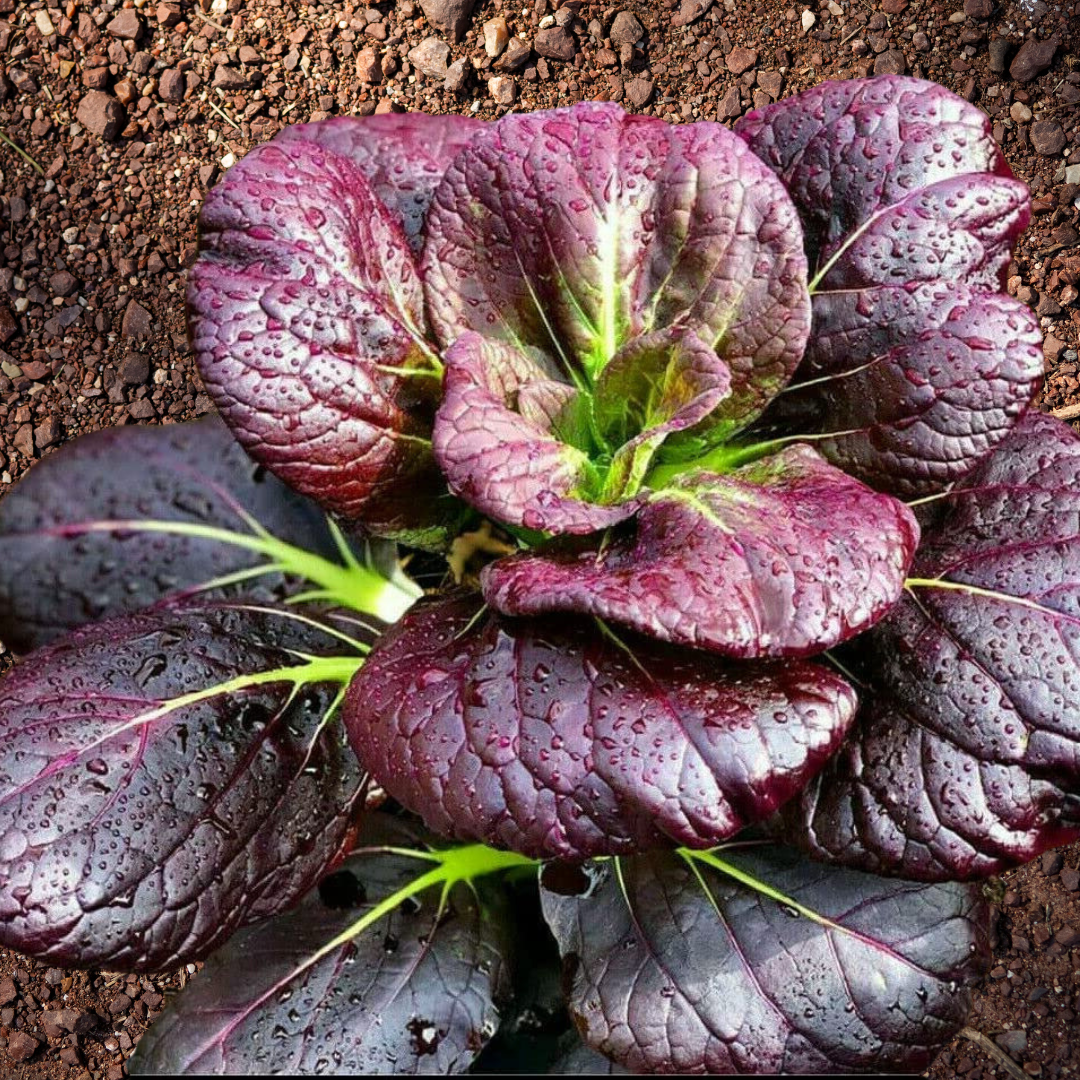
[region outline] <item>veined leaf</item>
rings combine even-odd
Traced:
[[[305,896],[295,910],[242,932],[209,959],[203,971],[144,1036],[129,1066],[132,1075],[287,1073],[329,1075],[406,1075],[462,1073],[497,1030],[500,1003],[508,993],[507,914],[494,894],[453,875],[459,852],[445,851],[445,861],[408,855],[416,840],[382,815],[373,814],[359,840],[368,853],[355,855]],[[511,864],[513,857],[491,852],[482,874]]]
[[[794,446],[725,475],[701,471],[688,472],[651,494],[633,525],[574,543],[552,544],[487,565],[481,577],[485,599],[497,610],[514,616],[572,610],[615,621],[654,638],[743,658],[813,655],[868,628],[897,600],[919,537],[912,513],[894,498],[876,493],[828,464],[808,446]]]
[[[920,1072],[966,1020],[971,990],[989,956],[985,908],[975,888],[952,884],[930,885],[902,882],[814,864],[787,849],[767,848],[709,853],[653,853],[592,866],[580,890],[555,890],[541,882],[545,915],[561,949],[570,1010],[587,1043],[634,1072],[715,1073],[826,1073],[891,1069]]]
[[[711,657],[636,638],[621,644],[586,621],[522,620],[485,615],[475,594],[464,594],[418,605],[385,635],[349,688],[343,714],[356,754],[384,790],[441,834],[475,840],[539,857],[574,858],[684,844],[706,848],[760,819],[798,791],[837,748],[856,705],[851,687],[825,667],[802,662],[733,666]]]
[[[377,533],[431,539],[457,510],[443,487],[430,451],[430,424],[438,394],[441,366],[424,339],[423,297],[416,265],[400,219],[381,202],[366,175],[347,158],[309,141],[269,141],[248,153],[209,194],[200,218],[200,256],[191,272],[188,289],[194,349],[204,382],[237,439],[257,459],[295,489]]]
[[[916,79],[888,77],[828,83],[748,115],[737,126],[738,132],[784,183],[802,218],[812,273],[813,323],[808,350],[789,388],[761,418],[760,430],[771,433],[836,434],[817,443],[824,457],[877,489],[900,495],[934,493],[959,479],[1008,434],[1039,388],[1043,372],[1040,329],[1028,309],[1002,293],[1012,246],[1031,218],[1027,188],[1012,178],[984,112],[940,86]]]
[[[628,115],[611,103],[582,103],[573,108],[509,115],[481,131],[453,161],[437,189],[428,214],[421,265],[427,309],[435,335],[445,347],[469,329],[519,348],[541,347],[568,377],[594,378],[625,344],[640,334],[677,326],[691,330],[718,352],[732,373],[731,393],[713,418],[718,437],[747,423],[790,376],[803,352],[810,323],[799,221],[779,182],[726,128],[710,122],[675,127],[652,118]]]
[[[205,599],[242,595],[254,601],[276,602],[296,589],[296,570],[240,546],[210,539],[199,530],[231,530],[254,541],[253,523],[283,543],[336,562],[341,556],[323,511],[285,486],[245,454],[220,418],[211,416],[184,425],[116,427],[82,436],[40,462],[0,501],[0,637],[16,652],[27,652],[86,622],[147,607],[162,599],[202,589]],[[393,545],[378,544],[375,558],[388,573],[395,563]],[[139,531],[137,523],[150,520],[175,525],[176,532]]]
[[[63,965],[104,965],[117,970],[159,970],[208,954],[239,927],[287,908],[348,848],[363,801],[364,778],[339,725],[327,722],[375,632],[348,613],[318,613],[253,605],[187,601],[91,624],[30,655],[3,679],[0,701],[0,945]]]
[[[274,140],[279,146],[305,142],[321,146],[346,159],[366,176],[377,196],[393,214],[397,215],[414,250],[421,247],[424,221],[434,191],[456,153],[470,142],[487,125],[479,119],[449,114],[436,116],[418,112],[362,117],[345,116],[285,127]]]
[[[782,814],[783,835],[818,858],[928,880],[980,877],[998,872],[1080,835],[1080,439],[1061,422],[1031,411],[1007,440],[942,501],[946,512],[928,529],[903,600],[859,645],[868,704],[838,755]]]

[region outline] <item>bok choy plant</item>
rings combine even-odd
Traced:
[[[920,1071],[963,1024],[990,948],[980,880],[1080,834],[1080,440],[1031,407],[1043,370],[1038,323],[1002,286],[1030,207],[977,108],[929,82],[883,77],[821,86],[748,115],[732,130],[707,122],[675,126],[598,102],[497,120],[406,114],[295,125],[247,154],[207,196],[187,302],[197,364],[220,415],[192,424],[89,434],[43,461],[0,503],[0,637],[24,656],[0,684],[0,944],[57,963],[146,972],[205,957],[206,967],[142,1038],[132,1072],[430,1073],[491,1070],[758,1073]]]

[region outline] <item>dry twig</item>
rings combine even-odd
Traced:
[[[964,1027],[958,1034],[977,1045],[1007,1071],[1010,1075],[1018,1080],[1030,1080],[1029,1076],[1016,1064],[1008,1054],[982,1033],[970,1027]]]

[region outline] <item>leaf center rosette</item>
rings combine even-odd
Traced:
[[[445,371],[432,429],[432,454],[452,494],[520,540],[521,553],[489,564],[482,574],[483,598],[461,594],[423,606],[391,631],[355,679],[344,710],[354,749],[386,790],[444,834],[475,838],[533,855],[583,856],[682,844],[708,847],[766,815],[801,788],[833,750],[852,718],[856,697],[842,679],[824,666],[793,661],[819,653],[871,625],[897,600],[919,533],[910,511],[825,462],[809,445],[784,439],[749,444],[743,435],[792,376],[805,351],[812,317],[798,212],[776,177],[730,131],[709,122],[679,128],[593,104],[505,119],[478,132],[453,160],[431,196],[417,265],[428,331]],[[732,659],[760,662],[736,670]]]

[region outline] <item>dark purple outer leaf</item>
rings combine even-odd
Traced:
[[[567,109],[508,116],[484,129],[452,162],[431,203],[421,264],[431,326],[444,347],[468,329],[516,346],[542,346],[554,360],[595,372],[635,335],[676,325],[688,327],[718,351],[733,372],[732,393],[719,410],[730,431],[754,417],[794,370],[805,346],[810,321],[802,242],[796,214],[777,179],[727,129],[708,122],[675,127],[652,118],[629,116],[613,103],[586,103]]]
[[[1031,411],[1008,438],[949,498],[947,514],[928,532],[912,575],[962,586],[958,588],[916,587],[865,640],[868,707],[836,759],[782,815],[783,835],[816,856],[882,872],[930,880],[981,877],[1027,860],[1080,834],[1080,440],[1066,425]]]
[[[577,533],[589,533],[625,519],[637,509],[634,501],[604,507],[583,498],[589,467],[588,455],[561,440],[557,431],[559,412],[522,416],[517,398],[522,391],[533,390],[529,404],[550,403],[551,407],[574,408],[576,392],[545,364],[543,356],[529,355],[499,341],[489,341],[474,332],[466,332],[445,354],[444,400],[438,412],[434,432],[434,452],[454,493],[483,513],[502,521],[533,529]]]
[[[938,84],[911,78],[884,76],[872,79],[825,82],[801,94],[747,114],[734,128],[759,159],[776,171],[798,209],[803,225],[811,268],[820,268],[869,217],[905,200],[920,188],[969,173],[989,173],[1009,179],[1011,172],[993,137],[987,114]],[[1026,227],[1026,219],[1014,219],[1013,238]]]
[[[0,945],[63,965],[104,965],[116,970],[160,970],[204,955],[240,926],[270,916],[295,902],[349,843],[361,801],[361,773],[338,725],[320,726],[339,686],[325,683],[303,686],[295,695],[284,680],[179,708],[141,724],[137,720],[168,700],[252,672],[301,663],[287,648],[319,655],[349,655],[349,646],[326,632],[298,621],[294,609],[262,612],[239,604],[186,602],[92,624],[29,656],[0,685]],[[364,636],[347,615],[341,625],[354,636]]]
[[[1030,221],[1030,200],[1027,186],[1021,182],[980,172],[956,176],[916,190],[868,220],[863,231],[850,234],[846,248],[825,276],[819,291],[895,286],[952,281],[985,292],[997,292],[1003,288],[1013,244]]]
[[[537,856],[580,857],[679,844],[703,848],[733,834],[797,792],[837,747],[856,702],[850,686],[824,668],[805,663],[728,667],[718,660],[636,640],[625,651],[586,622],[555,623],[483,616],[474,594],[414,607],[380,642],[351,684],[344,705],[345,722],[356,754],[384,789],[437,832]]]
[[[1042,334],[1030,309],[1007,296],[977,292],[954,280],[930,284],[823,293],[814,302],[815,332],[798,377],[807,384],[786,389],[762,419],[762,428],[843,434],[814,444],[828,460],[876,489],[907,497],[936,492],[962,477],[1010,431],[1037,392],[1043,373]]]
[[[543,548],[488,564],[482,576],[485,599],[496,609],[510,615],[531,615],[568,609],[623,623],[649,636],[742,658],[813,655],[871,626],[897,600],[918,539],[918,527],[909,509],[891,497],[877,494],[823,461],[809,446],[795,446],[727,475],[699,472],[686,474],[652,496],[635,520],[636,527],[574,544]]]
[[[416,252],[422,244],[424,219],[435,189],[456,153],[470,142],[486,125],[484,121],[455,115],[434,116],[415,112],[364,117],[337,117],[324,121],[286,126],[274,140],[279,146],[302,142],[315,143],[347,159],[365,174],[378,198],[401,220],[410,243]]]
[[[188,295],[194,346],[201,374],[220,411],[244,447],[291,486],[344,516],[360,520],[374,531],[397,532],[429,525],[449,509],[436,498],[444,490],[430,453],[429,429],[439,379],[401,371],[425,366],[423,304],[417,271],[401,222],[378,198],[366,176],[349,160],[312,143],[288,139],[282,146],[274,140],[251,151],[208,196],[200,218],[201,254],[191,273]]]
[[[40,462],[0,501],[0,639],[17,652],[27,652],[86,622],[139,609],[262,561],[258,555],[222,543],[160,534],[79,532],[74,526],[106,520],[156,519],[214,526],[249,533],[238,511],[244,510],[278,538],[329,558],[337,558],[322,510],[281,483],[244,453],[220,418],[211,416],[188,424],[115,428],[84,435]],[[287,588],[282,574],[270,573],[229,588],[202,593],[207,599],[241,593],[253,600],[279,600]]]
[[[746,117],[736,130],[784,182],[803,219],[810,265],[826,272],[814,295],[812,339],[791,391],[778,399],[760,423],[763,431],[839,434],[817,444],[827,459],[876,488],[900,495],[932,494],[960,478],[1005,436],[1036,394],[1042,375],[1041,333],[1030,311],[1013,299],[992,294],[1003,288],[1012,246],[1030,218],[1027,187],[1012,179],[983,112],[933,83],[889,77],[823,85]]]
[[[656,852],[596,868],[594,885],[582,896],[564,896],[542,888],[543,909],[562,951],[571,1013],[587,1041],[634,1072],[717,1073],[810,1073],[884,1070],[921,1071],[965,1021],[970,1003],[969,987],[979,980],[990,949],[985,932],[986,910],[975,888],[953,884],[917,885],[814,864],[783,848],[758,852],[719,852],[722,858],[816,915],[812,919],[711,868],[689,867],[677,854]]]
[[[436,925],[440,889],[429,890],[320,959],[312,959],[319,950],[361,918],[378,902],[415,878],[431,865],[397,855],[351,856],[335,874],[306,895],[295,910],[240,933],[208,960],[204,969],[143,1037],[129,1066],[132,1075],[186,1074],[404,1075],[462,1073],[496,1030],[500,1018],[496,1004],[507,992],[506,929],[499,916],[463,884],[451,891],[448,912]],[[367,831],[361,842],[389,842]]]

